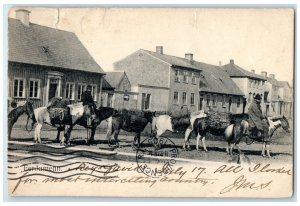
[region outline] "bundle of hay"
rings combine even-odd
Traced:
[[[222,112],[212,111],[214,112],[210,112],[206,118],[206,123],[209,128],[212,128],[218,130],[224,130],[230,125],[232,121],[231,118],[231,114],[228,112]]]

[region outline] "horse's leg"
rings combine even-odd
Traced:
[[[270,158],[271,157],[270,152],[270,142],[267,142],[266,145],[267,157]]]
[[[88,141],[88,144],[93,144],[94,142],[94,138],[96,130],[96,127],[93,125],[91,129],[91,134]]]
[[[41,132],[42,124],[38,124],[36,127],[35,132],[35,137],[34,141],[37,143],[41,143],[41,136],[40,138]]]
[[[55,141],[58,142],[59,142],[60,136],[61,131],[63,131],[65,126],[61,126],[57,128],[57,136]]]
[[[199,142],[201,137],[199,133],[198,132],[196,139],[196,150],[199,151]]]
[[[230,154],[229,148],[231,144],[230,145],[230,141],[228,141],[226,147],[226,151],[227,155],[231,155]]]
[[[263,142],[262,147],[262,152],[261,154],[264,158],[265,156],[265,154],[266,142]]]
[[[230,156],[233,156],[233,150],[234,144],[230,143]]]
[[[203,148],[205,152],[209,152],[208,151],[206,147],[205,140],[205,136],[204,134],[202,138],[201,141],[202,139]]]
[[[114,136],[116,147],[119,147],[118,137],[120,130],[121,129],[116,129],[114,133]]]
[[[12,124],[9,122],[8,125],[8,140],[11,140]]]
[[[185,137],[183,147],[184,150],[186,150],[186,145],[188,145],[188,149],[190,149],[189,139],[191,131],[192,131],[189,127],[185,132]]]

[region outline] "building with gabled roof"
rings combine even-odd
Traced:
[[[254,96],[257,94],[261,95],[263,99],[264,97],[264,85],[266,81],[266,78],[260,75],[255,73],[255,70],[251,70],[251,72],[250,72],[243,68],[235,64],[234,60],[232,59],[231,59],[229,64],[223,65],[222,68],[227,72],[231,79],[235,82],[238,87],[245,95],[245,100],[244,104],[245,108],[245,112],[248,112],[248,108],[253,101]],[[264,105],[264,102],[261,103]]]
[[[105,73],[102,69],[96,62],[74,33],[31,23],[29,18],[31,13],[25,9],[16,10],[16,19],[8,18],[8,66],[9,88],[9,96],[18,101],[27,98],[31,99],[36,107],[44,105],[53,97],[59,97],[68,98],[75,102],[81,101],[81,95],[88,84],[92,85],[92,91],[95,101],[100,104],[103,77]]]
[[[125,72],[123,71],[109,71],[111,72],[106,72],[106,77],[105,75],[104,81],[108,83],[114,89],[107,90],[103,87],[102,97],[102,101],[101,106],[105,106],[112,107],[116,109],[129,109],[129,110],[133,109],[137,109],[137,97],[138,93],[134,92],[131,91],[131,84]]]
[[[230,78],[227,73],[217,66],[202,63],[198,62],[193,59],[193,54],[187,53],[184,58],[164,54],[162,46],[157,46],[155,52],[141,49],[133,53],[121,60],[114,63],[114,69],[125,71],[132,85],[132,90],[138,93],[137,108],[143,110],[147,109],[159,111],[172,111],[186,107],[191,111],[195,111],[208,109],[227,110],[234,112],[239,112],[234,105],[241,101],[244,95]],[[219,105],[217,104],[212,104],[213,100],[210,96],[214,94],[218,96],[217,101],[226,102]],[[200,95],[205,96],[201,99]],[[204,103],[208,101],[208,105]],[[240,100],[235,99],[238,97]]]

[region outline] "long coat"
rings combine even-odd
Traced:
[[[265,118],[261,109],[260,105],[254,102],[250,105],[250,106],[248,110],[249,119],[250,127],[257,127],[257,129],[263,131],[267,129],[268,127],[267,123],[266,122]]]

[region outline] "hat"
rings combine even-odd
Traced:
[[[93,86],[89,85],[88,84],[87,89],[91,90],[93,88],[91,87]]]
[[[262,99],[260,95],[258,94],[256,94],[254,98],[254,99],[259,100],[261,100]]]

